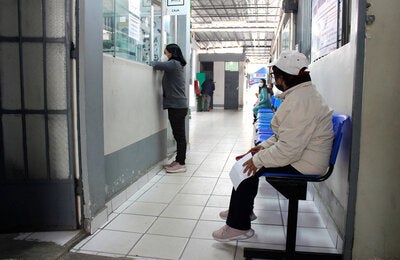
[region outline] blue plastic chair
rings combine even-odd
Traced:
[[[254,139],[254,143],[257,147],[257,145],[271,137],[274,134],[271,132],[269,133],[257,134],[255,140]]]
[[[332,116],[334,140],[333,141],[329,164],[327,171],[316,175],[302,175],[286,173],[276,173],[266,172],[262,174],[270,184],[289,200],[288,220],[287,229],[286,250],[280,250],[260,249],[252,248],[244,248],[244,257],[248,259],[254,258],[267,259],[341,259],[341,254],[327,253],[299,252],[295,250],[296,244],[297,221],[298,213],[298,200],[306,200],[307,186],[307,182],[320,182],[329,178],[332,174],[339,150],[343,132],[343,127],[347,121],[351,121],[348,115],[336,114]]]
[[[278,109],[281,104],[282,100],[279,98],[275,98],[274,105],[272,106],[276,109],[274,110]]]
[[[273,94],[270,98],[270,102],[272,106],[274,106],[275,98],[275,97]]]
[[[258,113],[258,114],[267,113],[274,113],[274,111],[270,108],[259,108]]]

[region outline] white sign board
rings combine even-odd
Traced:
[[[188,15],[190,11],[190,0],[164,0],[166,13],[168,15]]]

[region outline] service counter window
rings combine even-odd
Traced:
[[[311,60],[316,60],[328,54],[333,50],[339,48],[347,43],[349,39],[348,37],[349,33],[349,23],[350,19],[349,14],[349,0],[312,0],[311,21],[312,30],[311,47]]]
[[[147,63],[154,59],[158,59],[160,55],[161,37],[162,33],[161,26],[161,6],[152,4],[152,0],[103,0],[103,19],[104,23],[103,30],[103,52],[114,56],[115,57],[120,57],[139,62]],[[151,56],[153,52],[153,59]]]

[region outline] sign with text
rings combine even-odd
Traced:
[[[190,0],[164,0],[165,2],[166,10],[166,14],[169,15],[188,15],[190,11]]]
[[[313,0],[312,5],[312,42],[311,55],[312,60],[315,60],[327,54],[333,50],[337,48],[338,36],[338,0]]]

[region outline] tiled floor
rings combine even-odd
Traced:
[[[192,112],[190,123],[190,143],[187,154],[187,163],[188,169],[187,173],[167,174],[163,169],[147,184],[112,214],[112,219],[93,235],[80,242],[72,251],[89,254],[140,259],[202,259],[231,259],[243,259],[243,247],[265,247],[277,249],[283,248],[285,243],[285,227],[287,215],[287,201],[277,191],[264,181],[260,181],[259,191],[255,203],[255,212],[258,218],[252,225],[256,235],[245,242],[220,243],[212,239],[211,233],[225,224],[217,214],[228,207],[232,185],[228,174],[235,161],[235,156],[243,153],[251,147],[253,133],[251,111],[235,111],[216,109],[210,112]],[[335,244],[331,239],[317,209],[312,201],[300,201],[300,209],[297,245],[303,249],[323,251],[335,251]]]

